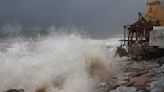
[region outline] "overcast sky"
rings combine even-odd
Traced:
[[[88,31],[89,35],[93,36],[91,37],[103,38],[120,33],[123,25],[130,24],[134,22],[138,17],[137,13],[140,12],[144,12],[145,10],[145,0],[0,0],[0,25],[3,25],[9,23],[14,23],[14,20],[15,21],[27,27],[37,27],[35,26],[46,27],[51,25],[55,25],[57,27],[73,26],[82,27]]]

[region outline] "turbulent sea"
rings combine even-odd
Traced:
[[[32,38],[28,38],[21,36],[15,37],[1,38],[0,41],[0,81],[1,79],[0,88],[0,92],[5,91],[9,89],[23,89],[27,92],[35,92],[38,90],[46,90],[46,92],[98,92],[98,87],[100,83],[110,83],[111,78],[114,76],[120,76],[119,74],[121,66],[119,64],[119,60],[113,57],[115,54],[115,48],[119,45],[118,38],[112,38],[105,40],[95,40],[85,36],[75,33],[66,34],[62,33],[52,33],[45,36],[38,36],[35,40]]]

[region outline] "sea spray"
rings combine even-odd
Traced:
[[[114,68],[110,68],[110,64],[113,61],[108,57],[107,53],[107,49],[101,46],[97,46],[90,44],[91,39],[86,38],[73,34],[67,35],[69,34],[60,34],[58,35],[52,35],[35,42],[31,41],[27,42],[19,42],[15,41],[5,48],[5,52],[0,52],[0,78],[1,82],[0,86],[0,90],[3,91],[14,88],[19,89],[23,89],[27,92],[35,92],[42,89],[46,90],[48,92],[55,92],[53,91],[60,92],[93,92],[97,91],[97,87],[98,83],[105,82],[109,82],[114,74],[113,72]],[[114,52],[110,52],[111,54]]]

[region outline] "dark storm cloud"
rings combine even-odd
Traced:
[[[119,33],[121,32],[121,28],[122,26],[127,24],[132,23],[137,19],[137,14],[139,11],[144,12],[145,2],[145,0],[0,0],[0,24],[9,23],[16,21],[26,26],[45,26],[54,25],[58,27],[72,25],[76,26],[81,27],[81,26],[88,30],[90,34],[91,35],[95,37],[107,37],[114,34]]]

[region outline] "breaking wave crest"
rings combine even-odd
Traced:
[[[97,91],[97,87],[98,83],[110,82],[112,76],[116,76],[114,72],[118,71],[118,65],[116,70],[114,64],[108,52],[107,46],[98,45],[91,39],[79,36],[75,34],[65,35],[57,35],[52,35],[44,38],[38,41],[31,41],[21,42],[23,41],[17,42],[17,41],[10,43],[1,43],[0,46],[1,50],[0,55],[0,78],[1,82],[0,87],[0,91],[4,91],[10,89],[16,88],[17,89],[23,89],[27,92],[40,92],[41,89],[44,92],[93,92]],[[111,54],[115,52],[110,52]]]

